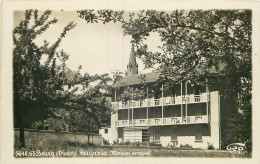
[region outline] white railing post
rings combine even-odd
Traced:
[[[186,89],[185,94],[185,101],[186,99],[185,104],[185,106],[186,110],[185,108],[186,112],[184,113],[186,113],[186,125],[188,121],[187,120],[188,120],[187,115],[187,98],[186,100],[187,92],[187,82],[185,82],[185,91]]]
[[[149,120],[148,115],[149,117],[148,108],[148,100],[149,102],[148,98],[149,100],[148,89],[148,83],[147,86],[147,99],[146,103],[147,109],[146,107],[147,120],[147,126],[148,124],[148,118]]]
[[[181,83],[181,103],[180,101],[181,105],[181,112],[182,122],[183,124],[183,104],[182,106],[183,102],[182,91],[182,81]]]
[[[133,90],[133,85],[132,88],[132,127],[133,125],[133,102],[134,96],[133,93],[134,95]]]
[[[162,83],[162,118],[163,118],[163,113],[164,107],[163,96],[164,88],[163,87],[164,87]],[[163,119],[162,119],[162,120],[163,120]]]
[[[115,90],[115,102],[117,102],[116,99],[116,87]]]

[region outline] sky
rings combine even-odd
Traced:
[[[67,33],[66,37],[62,41],[58,49],[58,51],[62,49],[70,55],[67,65],[71,70],[77,70],[80,64],[82,67],[82,73],[86,72],[92,75],[95,74],[111,73],[113,71],[118,70],[124,72],[126,71],[131,49],[131,43],[130,45],[131,36],[123,36],[123,31],[120,23],[111,23],[104,25],[101,23],[93,24],[89,24],[84,20],[78,17],[78,15],[76,12],[68,11],[53,11],[49,19],[56,18],[59,20],[55,25],[50,26],[50,28],[39,37],[36,39],[35,44],[42,45],[44,39],[52,44],[56,41],[63,29],[69,22],[73,21],[76,23],[76,27]],[[147,41],[148,46],[152,51],[156,51],[159,41],[157,34],[152,34]],[[24,19],[24,11],[16,11],[14,14],[14,26],[17,26],[22,19]],[[144,70],[144,66],[141,60],[137,59],[139,67],[139,73],[144,73],[151,72],[151,70]]]

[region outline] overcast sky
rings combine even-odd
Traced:
[[[66,11],[55,11],[51,13],[50,19],[56,17],[59,22],[52,26],[36,40],[36,44],[42,45],[44,39],[53,44],[55,40],[56,41],[63,29],[69,22],[74,21],[77,25],[75,28],[68,32],[66,36],[62,41],[59,50],[62,49],[70,55],[67,65],[71,70],[77,70],[78,66],[82,64],[82,73],[86,72],[90,74],[94,74],[111,73],[112,70],[119,70],[125,72],[128,62],[131,49],[130,36],[123,36],[123,31],[120,23],[111,23],[104,25],[102,23],[94,24],[89,24],[84,20],[78,17],[78,15],[76,12]],[[20,20],[24,19],[24,12],[20,11],[14,13],[14,26],[19,24]],[[147,41],[149,47],[154,51],[158,45],[158,37],[153,37]],[[152,70],[143,70],[143,65],[141,60],[137,60],[139,67],[139,72],[149,72]]]

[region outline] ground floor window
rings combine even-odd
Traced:
[[[144,129],[143,131],[142,129],[142,142],[149,142],[149,140],[148,129]]]
[[[154,128],[154,141],[159,142],[160,142],[160,131],[159,130],[161,129],[157,128]]]
[[[173,141],[177,141],[177,127],[172,127],[171,130],[171,140]]]
[[[201,141],[202,139],[202,130],[201,126],[196,126],[195,139],[197,141]]]

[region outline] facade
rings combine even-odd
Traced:
[[[110,127],[101,127],[103,128],[99,129],[99,133],[103,138],[104,139],[108,141],[110,140],[111,131],[110,133],[111,129]]]
[[[221,128],[220,124],[221,120],[221,116],[220,109],[221,105],[220,96],[218,91],[210,91],[208,86],[192,85],[188,82],[183,82],[170,86],[166,86],[158,82],[159,77],[160,79],[159,73],[154,72],[143,74],[138,74],[138,68],[133,50],[132,50],[127,68],[126,76],[113,86],[112,105],[113,111],[111,117],[111,124],[109,141],[112,143],[113,141],[148,142],[153,142],[161,144],[163,146],[172,146],[179,147],[182,145],[189,145],[195,148],[207,148],[209,144],[219,149],[221,144]]]

